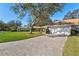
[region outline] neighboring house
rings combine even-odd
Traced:
[[[67,19],[62,21],[65,23],[69,23],[75,25],[79,25],[79,19]]]

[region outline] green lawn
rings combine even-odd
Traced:
[[[67,41],[64,48],[64,55],[67,56],[79,56],[79,36],[70,36]]]
[[[33,34],[31,34],[28,32],[1,32],[0,35],[0,43],[5,42],[15,41],[20,40],[26,39],[38,36],[43,35],[41,33],[37,32],[33,32]]]

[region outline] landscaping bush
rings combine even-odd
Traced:
[[[33,28],[34,33],[35,32],[39,32],[41,30],[38,28]]]
[[[10,31],[12,32],[16,32],[18,31],[14,29],[12,30]]]
[[[77,30],[77,34],[79,34],[79,30]]]
[[[71,30],[71,35],[77,35],[79,32],[78,30]]]
[[[48,34],[50,33],[50,32],[48,28],[46,30],[47,35]]]

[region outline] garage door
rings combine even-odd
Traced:
[[[49,27],[50,33],[54,35],[70,35],[71,33],[71,26],[67,25],[61,25],[59,26],[55,26]]]

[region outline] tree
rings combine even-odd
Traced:
[[[14,20],[12,20],[8,22],[9,31],[10,29],[12,31],[17,29],[17,26]]]
[[[8,26],[10,30],[13,30],[20,31],[21,23],[22,22],[18,20],[14,21],[16,20],[12,20],[8,22]]]
[[[75,9],[77,10],[73,10],[72,12],[70,11],[65,15],[63,19],[74,19],[79,18],[79,9]]]
[[[4,30],[5,24],[1,19],[0,21],[0,31],[3,30]]]
[[[17,4],[16,3],[13,7],[12,5],[12,9],[13,9],[15,13],[19,15],[19,18],[22,18],[26,15],[27,11],[31,14],[29,15],[33,17],[31,22],[30,23],[30,28],[29,26],[30,30],[30,33],[32,33],[32,29],[34,24],[37,23],[35,24],[39,24],[39,26],[47,25],[47,21],[48,21],[50,16],[55,14],[57,11],[61,11],[62,7],[63,9],[64,4],[60,3],[50,3],[52,4],[48,3],[49,4],[43,3],[34,3],[36,4],[32,3],[27,4],[29,3],[21,4],[23,3],[19,4],[21,3]]]
[[[4,31],[9,31],[9,27],[7,23],[5,23],[4,26]]]
[[[71,12],[69,11],[64,17],[63,19],[66,20],[66,19],[70,19],[71,17],[70,18]]]
[[[21,26],[22,24],[20,20],[16,20],[16,22],[15,22],[17,27],[17,31],[20,31],[21,30]]]

